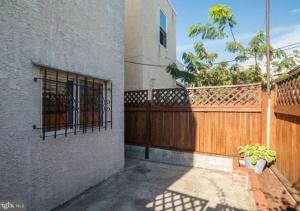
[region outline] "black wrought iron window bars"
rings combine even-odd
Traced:
[[[112,129],[112,85],[111,81],[99,79],[77,74],[49,68],[41,67],[40,70],[40,77],[34,78],[34,82],[40,80],[42,91],[42,105],[41,126],[39,127],[35,125],[32,128],[41,130],[41,138],[52,137],[56,138],[57,136],[62,135],[66,136],[71,133],[76,135],[78,133],[87,133],[87,131],[102,130],[100,128],[107,129],[109,123]]]

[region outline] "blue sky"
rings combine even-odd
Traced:
[[[187,33],[189,26],[196,23],[208,23],[208,9],[212,6],[218,4],[226,4],[232,9],[238,23],[234,30],[237,39],[242,43],[247,44],[252,36],[259,30],[265,30],[265,0],[181,0],[172,0],[172,2],[177,14],[177,57],[181,62],[182,53],[186,51],[190,51],[195,40],[188,38]],[[300,0],[270,0],[271,41],[273,46],[280,47],[296,42],[300,42]],[[227,41],[214,40],[216,41],[204,41],[205,45],[209,51],[213,51],[218,53],[219,57],[218,61],[223,60],[229,60],[235,57],[234,55],[224,52],[224,43]]]

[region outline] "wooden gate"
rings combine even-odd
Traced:
[[[147,90],[125,92],[125,144],[145,145],[147,150],[149,146],[170,149],[233,156],[238,155],[237,150],[238,146],[257,143],[265,143],[265,127],[261,126],[265,124],[266,114],[264,95],[261,90],[261,84],[246,85],[207,87],[183,89],[153,89],[151,95],[151,101],[148,101],[149,94]]]

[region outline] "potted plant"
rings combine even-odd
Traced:
[[[247,167],[255,170],[256,173],[261,174],[263,170],[266,165],[266,164],[270,164],[275,161],[276,157],[276,152],[273,150],[269,149],[265,146],[260,144],[257,144],[253,145],[248,145],[239,147],[239,151],[240,155],[244,157],[245,165]]]

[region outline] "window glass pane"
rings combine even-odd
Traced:
[[[92,82],[87,82],[85,85],[85,81],[81,81],[80,92],[80,128],[85,127],[98,127],[100,123],[101,119],[100,118],[100,113],[102,108],[101,103],[100,88],[102,91],[102,83],[101,85],[97,84],[93,84]]]
[[[111,111],[109,106],[111,97],[108,97],[108,92],[111,92],[112,86],[107,89],[107,82],[102,80],[57,70],[45,69],[41,69],[42,77],[42,124],[43,140],[46,136],[50,136],[53,134],[56,139],[56,135],[66,135],[72,132],[75,134],[79,131],[86,133],[90,128],[92,131],[96,128],[107,127],[108,119],[107,117]],[[50,131],[52,133],[45,134]]]
[[[65,129],[66,121],[68,128],[71,128],[72,120],[73,117],[72,112],[72,106],[70,102],[73,97],[73,81],[61,82],[62,81],[57,82],[49,79],[46,85],[46,93],[44,93],[45,97],[45,102],[43,106],[45,118],[44,116],[44,123],[46,132],[57,130]],[[57,86],[57,91],[56,89]]]
[[[162,28],[166,33],[167,31],[167,22],[166,17],[162,11],[160,11],[160,28]]]
[[[161,27],[160,32],[160,44],[164,46],[165,47],[167,47],[167,35],[163,29]]]

